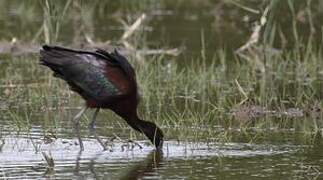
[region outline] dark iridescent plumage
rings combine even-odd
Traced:
[[[86,51],[80,51],[53,46],[49,46],[45,45],[40,51],[40,64],[47,66],[54,71],[54,76],[58,77],[66,81],[70,86],[72,90],[80,94],[86,101],[87,107],[94,108],[106,108],[110,109],[123,118],[134,129],[145,134],[158,149],[162,146],[163,138],[163,132],[153,123],[148,121],[140,120],[137,115],[138,96],[136,79],[134,70],[125,57],[119,54],[117,51],[110,53],[100,49],[94,52]],[[95,121],[96,113],[92,121]],[[83,112],[77,115],[80,116]]]

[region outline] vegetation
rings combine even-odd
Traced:
[[[51,0],[0,0],[0,174],[0,178],[51,179],[71,177],[75,179],[155,179],[259,179],[258,177],[270,179],[321,179],[323,167],[322,163],[323,133],[323,60],[323,23],[323,0],[168,0],[78,0],[55,1]],[[80,49],[102,48],[111,51],[116,47],[126,56],[135,68],[141,96],[139,111],[142,119],[156,122],[164,130],[165,138],[163,153],[152,150],[153,146],[146,146],[146,138],[131,130],[127,124],[109,111],[100,111],[97,120],[97,133],[109,149],[103,152],[87,128],[93,111],[89,110],[81,121],[81,134],[86,150],[80,153],[72,118],[85,104],[81,97],[71,91],[66,83],[52,76],[51,71],[39,65],[39,47],[43,44],[55,44]]]

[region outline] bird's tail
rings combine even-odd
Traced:
[[[40,64],[47,66],[51,68],[60,67],[58,66],[63,66],[67,63],[68,55],[67,53],[60,49],[54,46],[52,46],[44,45],[40,51]]]
[[[73,52],[71,52],[66,49],[54,46],[52,46],[44,45],[40,51],[40,64],[49,67],[53,72],[54,70],[54,76],[57,77],[64,79],[64,77],[62,69],[70,63],[73,58],[71,57],[76,54]]]

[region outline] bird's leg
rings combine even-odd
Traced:
[[[89,125],[90,132],[91,132],[103,148],[104,150],[108,150],[107,149],[104,143],[100,137],[98,136],[97,135],[95,128],[96,118],[98,113],[100,109],[101,108],[97,108],[94,113],[90,124]]]
[[[73,120],[77,136],[78,136],[79,146],[80,144],[80,150],[82,151],[84,150],[84,146],[81,138],[80,131],[80,125],[79,120],[82,115],[88,108],[86,105],[84,108],[82,108],[80,112],[74,116]]]
[[[91,132],[95,130],[95,126],[96,120],[97,115],[100,109],[101,108],[97,108],[94,113],[92,117],[91,121],[89,125],[89,128]]]
[[[95,130],[96,118],[97,115],[100,109],[101,108],[97,108],[94,113],[90,123],[89,126],[89,127],[91,131]]]

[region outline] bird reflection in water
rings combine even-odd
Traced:
[[[163,156],[163,152],[160,150],[153,150],[152,152],[148,154],[148,155],[144,161],[137,162],[139,163],[133,167],[121,178],[122,180],[135,179],[139,179],[145,176],[149,173],[151,173],[155,171],[156,169],[162,165]]]
[[[149,173],[153,173],[157,168],[161,167],[163,159],[163,154],[162,150],[152,150],[147,156],[146,158],[141,161],[140,161],[134,166],[129,168],[128,171],[124,172],[120,179],[124,180],[139,179],[143,177],[148,175]],[[83,174],[82,176],[81,169],[81,165],[80,161],[82,160],[81,155],[82,157],[82,151],[79,151],[78,155],[76,159],[76,162],[74,170],[74,175],[82,179],[82,177],[85,178]],[[92,175],[95,179],[99,178],[98,172],[96,172],[95,165],[98,162],[94,161],[98,158],[94,157],[96,158],[91,159],[88,165],[88,170],[90,171]]]

